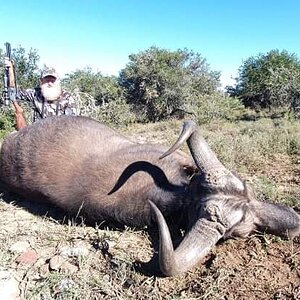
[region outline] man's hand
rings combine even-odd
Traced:
[[[5,68],[12,68],[13,67],[13,63],[12,62],[8,57],[4,57],[4,64]]]

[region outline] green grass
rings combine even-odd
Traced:
[[[300,207],[299,201],[300,197],[300,189],[299,185],[300,171],[299,163],[300,157],[300,120],[293,119],[289,120],[284,118],[280,119],[262,118],[256,121],[241,121],[237,122],[217,121],[208,124],[200,125],[203,135],[207,140],[225,166],[240,173],[243,178],[249,180],[256,188],[259,199],[296,206]],[[144,125],[134,125],[123,128],[123,132],[142,142],[148,141],[162,143],[170,146],[176,140],[183,121],[173,120],[168,122],[163,122]],[[188,149],[185,144],[182,149],[188,153]]]

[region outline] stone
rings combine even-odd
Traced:
[[[61,266],[66,260],[66,259],[59,255],[56,255],[52,257],[49,262],[49,266],[51,270],[55,270],[58,271],[61,267]]]
[[[61,255],[64,257],[78,257],[82,256],[83,257],[88,256],[89,252],[89,251],[86,245],[82,244],[78,244],[73,246],[68,246],[62,247],[59,251],[60,255]]]
[[[61,266],[60,270],[64,272],[69,274],[73,274],[77,272],[78,271],[78,267],[67,261],[65,262],[61,265]]]
[[[9,251],[13,253],[17,253],[20,254],[24,252],[29,248],[30,248],[30,246],[29,242],[25,241],[18,241],[11,245],[11,248],[10,246]]]
[[[18,300],[20,296],[19,284],[17,280],[13,277],[13,273],[8,270],[2,269],[0,269],[0,299],[3,300]]]
[[[32,249],[28,249],[17,257],[15,261],[20,265],[30,265],[34,264],[37,260],[38,259],[38,255],[36,251]]]
[[[47,264],[42,265],[39,269],[39,274],[41,278],[47,278],[50,272],[49,267],[49,265]]]

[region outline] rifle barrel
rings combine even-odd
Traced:
[[[6,55],[10,60],[11,58],[11,47],[10,43],[6,42],[5,44],[6,50]]]
[[[13,63],[12,65],[12,72],[10,72],[10,68],[9,67],[5,67],[4,74],[4,84],[3,95],[2,97],[4,98],[3,101],[5,105],[9,105],[10,101],[15,101],[17,97],[17,86],[15,69]],[[11,62],[11,44],[7,42],[5,43],[6,51],[6,56]]]

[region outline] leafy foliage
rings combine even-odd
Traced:
[[[217,90],[219,83],[219,72],[210,71],[209,67],[205,60],[200,54],[185,50],[170,51],[152,46],[150,49],[129,56],[130,61],[124,69],[120,72],[119,81],[120,85],[125,88],[126,92],[127,101],[135,106],[136,110],[140,113],[145,116],[147,120],[156,121],[164,119],[170,116],[179,110],[185,110],[186,102],[195,96],[210,94]]]
[[[133,113],[130,105],[126,103],[125,99],[120,98],[115,101],[112,101],[103,105],[99,111],[97,119],[101,121],[102,122],[113,125],[118,126],[128,125],[135,122],[136,120],[136,115]]]
[[[131,111],[130,106],[126,103],[125,99],[120,98],[109,102],[102,105],[97,105],[95,99],[91,95],[87,93],[81,92],[76,88],[73,92],[73,96],[78,107],[81,115],[90,117],[100,121],[107,124],[120,126],[121,125],[126,125],[135,122],[136,118],[134,114]]]
[[[300,105],[300,62],[295,54],[290,54],[286,51],[271,50],[270,52],[253,57],[248,58],[239,69],[239,74],[237,79],[237,83],[235,87],[226,87],[230,95],[239,97],[246,106],[254,108],[268,108],[285,107],[295,111]]]
[[[122,89],[119,85],[116,76],[103,76],[100,72],[94,73],[89,67],[82,70],[77,70],[71,74],[67,74],[65,80],[64,78],[63,83],[68,89],[73,90],[77,89],[81,92],[90,94],[96,101],[96,105],[103,105],[108,103],[119,99],[123,97],[123,93]]]
[[[18,75],[18,84],[20,88],[31,88],[37,86],[39,81],[40,73],[41,72],[38,67],[39,57],[37,50],[31,48],[27,54],[26,50],[20,46],[14,50],[13,48],[12,56],[16,64],[16,71]]]
[[[284,113],[295,115],[295,111],[300,110],[300,62],[296,56],[285,51],[273,50],[267,53],[248,58],[240,68],[236,86],[226,88],[231,98],[217,91],[219,84],[219,72],[211,71],[206,61],[200,54],[186,49],[182,50],[172,51],[155,47],[151,47],[146,50],[129,56],[129,62],[118,77],[114,76],[104,76],[99,72],[94,72],[88,67],[82,70],[78,70],[66,75],[62,82],[63,86],[73,94],[80,110],[81,115],[89,116],[109,124],[129,124],[133,122],[154,122],[163,120],[174,116],[178,117],[193,116],[197,119],[198,123],[207,123],[216,119],[236,120],[248,116],[248,118],[255,119],[266,112],[263,108],[272,109],[272,114],[281,115],[284,106]],[[38,83],[40,71],[38,67],[39,56],[36,50],[31,49],[28,52],[20,46],[11,52],[16,65],[18,84],[20,88],[35,87]],[[31,109],[23,105],[29,121]],[[4,52],[0,48],[0,57],[3,58]],[[8,114],[8,120],[13,122]],[[0,65],[3,69],[2,58]],[[1,80],[0,87],[4,88]],[[248,107],[247,115],[245,107]],[[255,108],[256,112],[250,109]]]
[[[37,86],[39,81],[40,73],[41,71],[38,66],[39,60],[40,58],[36,49],[31,49],[27,52],[24,47],[19,46],[12,49],[12,60],[14,61],[16,70],[17,78],[17,83],[19,88],[31,88]],[[3,73],[3,58],[5,54],[2,50],[1,53],[1,63],[2,75]],[[1,88],[3,87],[3,83],[1,81]]]
[[[12,111],[6,107],[2,107],[4,106],[0,107],[0,140],[1,140],[8,134],[13,131],[14,131],[14,115]]]
[[[210,95],[201,95],[195,98],[189,102],[189,111],[193,112],[194,115],[198,124],[203,124],[208,123],[214,120],[223,119],[227,120],[232,121],[239,119],[243,117],[245,112],[245,107],[238,98],[229,97],[228,95],[224,95],[220,93],[215,93]]]
[[[84,70],[78,70],[73,73],[67,75],[63,82],[66,87],[73,92],[73,94],[80,109],[80,115],[89,116],[99,120],[102,122],[110,124],[123,124],[123,125],[131,123],[135,121],[135,116],[131,111],[130,105],[126,103],[124,96],[123,88],[119,85],[116,76],[104,76],[100,73],[93,73],[90,67]]]

